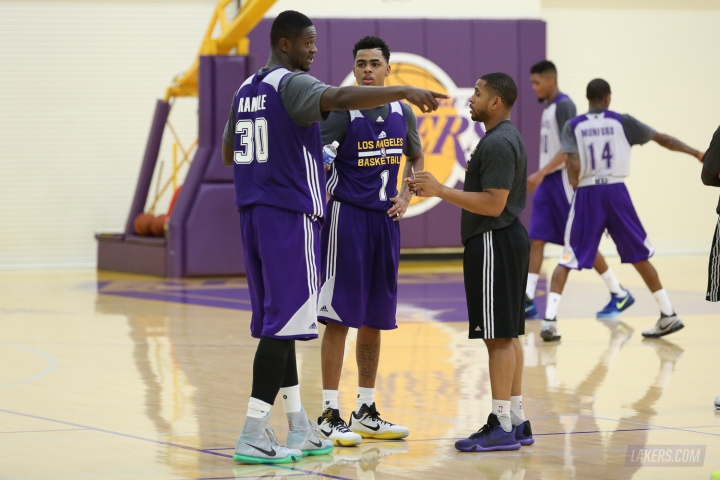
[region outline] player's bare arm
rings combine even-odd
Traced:
[[[660,133],[656,133],[652,140],[666,148],[673,151],[677,151],[689,154],[695,157],[702,162],[703,158],[705,152],[701,152],[688,146],[678,139],[669,135]]]
[[[568,153],[567,156],[566,163],[568,175],[569,182],[573,187],[577,187],[579,180],[580,166],[580,159],[578,153]]]
[[[404,181],[409,184],[411,190],[417,192],[419,196],[426,197],[436,196],[468,211],[480,215],[498,217],[503,211],[506,205],[510,190],[491,188],[485,189],[481,192],[466,192],[443,185],[429,172],[425,171],[415,173],[415,179],[407,178]]]
[[[234,162],[234,150],[233,146],[231,146],[223,142],[222,147],[222,159],[225,166],[233,166]]]
[[[542,168],[530,175],[529,174],[527,185],[528,191],[531,192],[537,189],[547,175],[554,171],[558,167],[566,163],[566,155],[560,149],[550,162]]]
[[[394,221],[399,221],[404,215],[411,199],[412,193],[409,187],[403,182],[400,192],[397,196],[390,199],[393,205],[387,212],[390,217],[393,217]],[[418,153],[408,158],[407,156],[402,178],[412,177],[412,171],[418,172],[424,169],[424,154],[421,149]]]
[[[320,100],[320,111],[343,110],[364,110],[384,105],[395,101],[406,100],[419,108],[423,113],[435,111],[439,105],[437,99],[449,99],[448,95],[427,90],[408,86],[376,87],[366,86],[348,86],[344,87],[331,87],[325,90]]]

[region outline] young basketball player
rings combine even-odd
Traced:
[[[429,112],[439,106],[435,97],[446,96],[410,87],[371,88],[367,87],[330,87],[308,75],[315,53],[315,29],[309,18],[299,12],[287,11],[277,16],[270,30],[271,54],[266,66],[246,80],[234,95],[232,107],[223,138],[223,162],[233,166],[248,283],[252,304],[251,335],[259,340],[253,366],[252,391],[245,423],[235,449],[234,461],[246,463],[277,463],[295,461],[302,456],[329,453],[333,447],[332,442],[318,438],[303,409],[300,398],[294,341],[317,338],[317,304],[319,248],[319,233],[324,213],[325,184],[319,179],[323,171],[322,148],[319,123],[331,110],[369,108],[404,99]],[[290,426],[286,447],[280,447],[272,431],[266,432],[271,406],[280,390]]]
[[[525,207],[527,180],[527,154],[520,134],[510,121],[512,107],[517,98],[517,87],[512,78],[505,73],[491,73],[481,77],[470,100],[472,120],[485,123],[486,133],[472,153],[466,168],[466,176],[463,191],[441,185],[430,172],[416,172],[416,179],[405,179],[420,196],[437,196],[462,208],[461,235],[465,248],[463,266],[469,322],[469,338],[482,338],[489,352],[489,367],[492,396],[492,411],[485,426],[468,438],[456,442],[455,447],[461,451],[515,450],[534,442],[530,424],[524,417],[521,392],[523,364],[523,351],[517,336],[524,334],[524,296],[527,279],[530,246],[527,232],[517,217]]]
[[[564,251],[561,259],[553,274],[545,317],[540,335],[546,341],[560,340],[561,336],[557,328],[557,310],[570,269],[583,269],[593,267],[602,234],[606,229],[615,242],[623,263],[633,263],[658,303],[661,315],[655,326],[642,332],[643,336],[656,338],[681,330],[684,326],[676,314],[653,266],[648,260],[654,252],[635,210],[623,180],[629,173],[631,146],[644,144],[652,140],[671,150],[684,152],[702,160],[703,153],[693,149],[671,136],[659,133],[629,115],[622,115],[608,110],[611,99],[610,85],[604,80],[596,78],[587,85],[588,113],[577,117],[566,123],[562,135],[562,149],[568,156],[567,164],[571,183],[577,186],[566,229]]]
[[[544,60],[532,66],[530,76],[532,87],[539,100],[547,103],[541,119],[540,169],[528,177],[528,191],[537,189],[533,199],[533,206],[529,232],[531,247],[527,289],[525,303],[525,317],[529,319],[538,319],[538,313],[534,300],[546,242],[564,245],[564,234],[574,190],[569,182],[565,161],[566,155],[561,151],[560,133],[566,122],[576,116],[576,108],[569,96],[559,91],[556,66],[548,60]],[[613,317],[633,305],[635,301],[631,294],[622,287],[611,269],[607,265],[603,256],[598,252],[593,266],[606,283],[611,295],[609,303],[596,314],[598,318]]]
[[[411,196],[409,189],[398,192],[396,187],[401,157],[406,154],[405,177],[423,168],[423,154],[414,113],[406,103],[394,102],[374,109],[332,112],[321,125],[323,144],[339,143],[338,153],[328,174],[327,191],[332,196],[328,206],[330,220],[323,225],[322,236],[323,281],[318,304],[320,321],[326,325],[322,345],[323,407],[318,423],[321,432],[339,446],[357,445],[363,437],[389,439],[405,438],[410,430],[381,419],[374,402],[374,390],[380,354],[381,331],[396,328],[397,280],[400,249],[399,222],[406,210]],[[357,42],[353,48],[354,63],[353,70],[358,86],[382,86],[391,69],[389,65],[390,51],[386,43],[378,37],[368,36]],[[349,328],[357,329],[356,358],[358,369],[358,389],[356,410],[351,414],[349,428],[339,414],[338,392],[345,348],[345,341]]]

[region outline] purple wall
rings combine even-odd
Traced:
[[[529,156],[528,172],[532,173],[538,169],[539,127],[542,105],[537,102],[529,83],[529,72],[531,65],[545,58],[545,23],[538,20],[430,20],[418,19],[406,20],[384,19],[321,19],[316,21],[318,53],[310,73],[322,81],[335,85],[340,84],[352,69],[352,49],[355,42],[365,35],[377,35],[385,39],[392,51],[417,54],[430,60],[443,69],[460,88],[471,88],[484,73],[500,71],[510,74],[518,84],[519,98],[513,110],[512,120],[523,136]],[[402,247],[443,247],[460,245],[459,229],[460,209],[442,202],[421,216],[407,218],[401,222]],[[262,21],[250,35],[250,48],[253,59],[253,70],[263,66],[269,54],[269,33],[271,20],[267,19]],[[532,194],[520,219],[528,226],[531,210]]]
[[[237,212],[233,200],[232,170],[222,165],[221,138],[233,94],[245,78],[265,64],[269,54],[269,33],[271,20],[263,20],[250,35],[250,48],[252,53],[249,57],[225,56],[201,57],[199,78],[199,145],[169,223],[166,239],[148,239],[133,236],[132,222],[144,205],[155,165],[168,105],[160,101],[153,122],[134,199],[124,235],[98,235],[98,268],[177,277],[207,275],[233,275],[245,273]],[[538,169],[539,123],[542,107],[536,100],[529,84],[529,66],[545,57],[545,25],[543,21],[520,20],[452,20],[322,19],[316,22],[318,51],[311,74],[329,84],[339,85],[353,68],[352,47],[357,40],[366,35],[379,35],[387,41],[392,51],[419,55],[433,62],[446,72],[459,88],[471,88],[482,74],[494,71],[503,71],[515,78],[520,90],[519,99],[513,111],[513,120],[523,136],[529,153],[529,173]],[[460,246],[460,209],[442,201],[426,213],[402,220],[402,247],[443,247]],[[530,199],[521,217],[527,226],[530,213]],[[461,152],[456,160],[462,165],[465,161]]]

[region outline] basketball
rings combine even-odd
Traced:
[[[135,233],[140,236],[148,236],[152,234],[151,229],[151,225],[154,219],[153,215],[146,213],[141,213],[135,218],[134,225]]]
[[[165,226],[167,215],[158,215],[152,219],[150,229],[153,236],[158,237],[165,237]]]

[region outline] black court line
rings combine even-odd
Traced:
[[[0,412],[52,422],[79,428],[137,440],[202,453],[232,459],[233,456],[205,449],[200,449],[179,444],[152,439],[139,436],[75,423],[19,412],[4,409],[0,409]],[[316,472],[312,472],[295,467],[278,464],[272,464],[273,467],[285,469],[301,473],[307,475],[312,475],[339,480],[353,480],[348,478]]]

